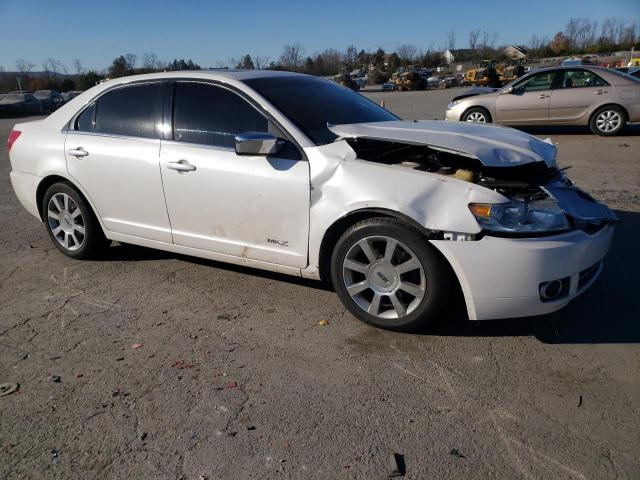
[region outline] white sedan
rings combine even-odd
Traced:
[[[329,81],[305,75],[270,71],[165,72],[106,81],[75,98],[45,119],[16,125],[9,138],[12,186],[26,210],[43,222],[53,243],[67,256],[79,259],[94,256],[111,240],[315,279],[331,280],[339,297],[355,316],[368,323],[389,329],[410,330],[434,320],[449,304],[456,290],[462,293],[471,320],[539,315],[558,310],[586,289],[597,277],[611,242],[615,214],[574,186],[555,165],[556,147],[520,131],[497,126],[431,121],[405,122],[360,95]]]

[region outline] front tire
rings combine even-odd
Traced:
[[[355,317],[370,325],[391,330],[409,331],[421,328],[435,320],[446,304],[449,296],[451,282],[446,264],[429,244],[424,235],[411,225],[396,218],[380,217],[363,220],[355,224],[344,233],[338,241],[333,252],[331,269],[333,285],[342,302]]]
[[[43,200],[42,208],[45,226],[50,237],[55,246],[68,257],[79,259],[91,258],[97,255],[108,242],[98,221],[90,207],[81,194],[70,184],[66,182],[59,182],[50,186],[45,193]]]
[[[473,123],[492,123],[492,118],[489,112],[485,108],[479,107],[472,107],[463,113],[461,120],[462,121]]]
[[[626,112],[620,107],[613,105],[603,107],[595,112],[591,118],[590,123],[590,129],[594,134],[602,136],[613,136],[618,134],[624,129],[627,119]]]

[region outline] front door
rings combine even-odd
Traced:
[[[117,233],[170,243],[171,235],[159,168],[160,134],[156,127],[161,123],[162,103],[166,82],[152,82],[115,88],[102,95],[76,118],[66,137],[65,150],[68,172],[87,192],[106,228]]]
[[[531,76],[524,79],[520,83],[515,85],[511,93],[503,93],[498,95],[496,101],[496,108],[497,122],[508,124],[527,124],[544,123],[548,121],[549,115],[549,103],[553,92],[552,88],[555,71],[545,71]]]
[[[175,244],[223,254],[282,265],[302,268],[307,266],[310,191],[308,162],[303,160],[298,150],[291,143],[279,154],[272,156],[240,156],[235,153],[235,135],[244,132],[268,132],[282,136],[275,126],[247,100],[232,90],[211,83],[191,81],[180,81],[175,83],[173,107],[173,140],[162,140],[160,163],[166,200]]]

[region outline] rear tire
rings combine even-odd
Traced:
[[[55,246],[66,256],[77,259],[83,259],[95,257],[108,243],[100,225],[91,208],[80,193],[69,182],[59,182],[50,186],[45,193],[43,200],[42,209],[45,226],[50,237]]]
[[[627,120],[626,112],[620,107],[613,105],[603,107],[596,111],[591,117],[589,126],[592,132],[597,135],[604,136],[613,136],[619,134],[625,127]]]
[[[437,319],[448,300],[452,283],[448,267],[445,262],[428,242],[424,235],[408,223],[395,218],[378,217],[362,220],[351,227],[339,238],[332,255],[331,270],[333,286],[344,305],[357,319],[374,326],[395,331],[412,331],[423,327]]]
[[[461,118],[461,122],[462,121],[473,123],[492,123],[492,118],[489,112],[485,108],[481,107],[473,107],[464,112]]]

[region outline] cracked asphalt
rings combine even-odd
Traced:
[[[333,292],[314,282],[125,245],[113,245],[99,261],[76,261],[66,258],[50,243],[43,226],[22,209],[11,189],[6,149],[0,151],[0,382],[19,382],[19,391],[0,398],[0,479],[133,478],[137,479],[336,478],[386,478],[396,467],[392,453],[403,454],[407,478],[631,479],[640,477],[640,329],[638,243],[640,225],[640,129],[634,126],[623,137],[598,138],[581,129],[533,130],[559,144],[559,164],[572,167],[570,177],[617,210],[621,220],[601,279],[581,298],[557,314],[548,317],[487,322],[467,322],[457,308],[423,334],[394,334],[361,324],[346,312]],[[404,118],[441,118],[444,106],[454,91],[366,93]],[[0,119],[0,137],[6,138],[16,119]]]

